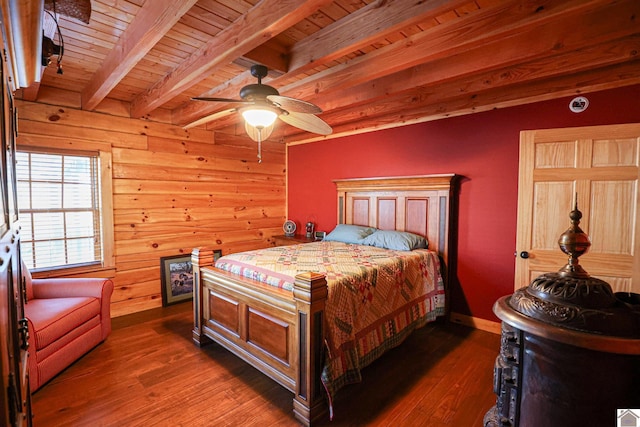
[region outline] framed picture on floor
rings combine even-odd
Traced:
[[[194,283],[193,270],[191,260],[191,254],[187,255],[178,255],[160,258],[161,262],[161,267],[162,301],[164,307],[173,304],[184,301],[192,300]],[[214,260],[217,260],[222,254],[221,250],[214,250]]]

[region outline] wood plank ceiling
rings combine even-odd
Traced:
[[[44,70],[41,81],[17,93],[18,97],[34,101],[46,90],[60,89],[80,94],[82,109],[93,110],[108,98],[129,104],[131,117],[152,119],[161,112],[178,126],[198,125],[221,131],[240,129],[238,113],[228,113],[233,104],[192,101],[195,96],[237,98],[240,88],[255,81],[248,69],[255,62],[269,66],[270,74],[263,82],[276,87],[282,94],[315,103],[325,111],[320,117],[331,125],[335,132],[327,138],[308,133],[280,122],[275,136],[290,144],[371,131],[379,129],[640,83],[640,1],[634,0],[297,0],[91,0],[92,13],[89,25],[65,16],[58,16],[64,42],[63,75],[56,74],[55,59]]]

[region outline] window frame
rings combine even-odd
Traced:
[[[18,144],[16,148],[19,153],[25,151],[57,155],[87,155],[88,153],[97,154],[99,166],[100,206],[101,211],[100,220],[102,248],[102,261],[94,263],[70,266],[45,267],[32,270],[33,277],[56,277],[74,275],[80,275],[86,273],[105,275],[111,278],[115,273],[114,232],[113,212],[112,157],[111,152],[89,147],[85,149],[67,149],[55,147],[44,147],[37,145]]]

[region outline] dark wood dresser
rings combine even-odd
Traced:
[[[7,59],[4,55],[0,65],[0,78],[2,82],[0,125],[0,133],[2,137],[2,145],[0,161],[0,209],[1,214],[0,227],[0,338],[0,404],[2,408],[0,418],[0,426],[22,427],[32,425],[30,389],[28,371],[28,333],[28,323],[24,313],[24,305],[26,301],[26,292],[23,280],[20,250],[20,224],[18,218],[15,145],[17,118],[7,72]]]
[[[578,263],[578,257],[587,251],[590,241],[578,226],[581,215],[577,208],[571,213],[572,225],[559,239],[560,248],[569,256],[569,263],[558,272],[544,274],[533,280],[530,285],[498,300],[494,306],[494,312],[502,321],[501,349],[494,368],[494,391],[497,396],[496,405],[488,411],[484,418],[484,427],[597,426],[615,426],[617,417],[626,410],[640,408],[640,294],[614,292],[608,283],[590,276]]]

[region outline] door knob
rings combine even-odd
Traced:
[[[530,258],[529,257],[529,253],[527,251],[524,251],[520,252],[520,257],[524,259]]]

